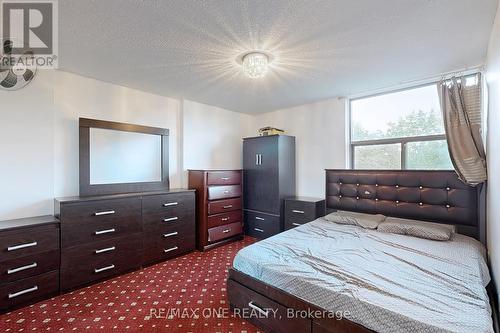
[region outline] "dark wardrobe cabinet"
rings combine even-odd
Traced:
[[[244,169],[243,173],[244,209],[245,231],[248,235],[259,238],[266,238],[284,230],[283,215],[283,202],[285,198],[295,195],[295,137],[284,135],[273,135],[248,138],[244,138],[243,149],[243,163]]]

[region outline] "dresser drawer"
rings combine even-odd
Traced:
[[[0,257],[0,261],[5,261],[30,255],[59,249],[59,230],[58,225],[52,225],[48,226],[38,227],[7,232],[0,234],[0,246],[1,250]]]
[[[239,197],[241,196],[241,186],[239,185],[228,185],[226,186],[211,186],[207,188],[208,192],[208,200],[214,200],[230,198]]]
[[[173,193],[162,195],[152,195],[143,197],[142,208],[143,216],[147,216],[151,214],[155,214],[162,213],[169,215],[176,215],[188,211],[193,211],[195,203],[195,194],[192,190],[191,192]]]
[[[141,263],[143,248],[142,233],[126,235],[126,237],[101,241],[74,247],[66,249],[62,249],[61,274],[61,283],[62,289],[67,290],[99,280],[103,279],[141,267]]]
[[[235,222],[237,223],[233,223],[212,228],[208,229],[208,242],[214,242],[228,238],[242,233],[243,229],[242,224],[241,222]]]
[[[52,250],[54,251],[45,252],[13,259],[6,261],[0,262],[0,284],[14,281],[47,272],[59,269],[60,254],[59,250]]]
[[[25,305],[44,299],[51,297],[57,294],[59,290],[59,271],[53,271],[44,274],[31,277],[20,280],[0,286],[0,311],[13,308],[21,305]]]
[[[61,221],[62,247],[64,248],[87,243],[119,237],[142,231],[141,214],[141,198],[125,198],[127,199],[105,200],[97,202],[88,202],[68,205],[63,207],[61,211]]]
[[[272,215],[250,211],[244,211],[244,217],[246,234],[258,238],[266,238],[275,235],[281,231],[280,224],[280,217]]]
[[[195,233],[195,222],[194,215],[189,218],[182,218],[174,220],[164,219],[158,219],[157,222],[146,223],[144,226],[144,234],[163,234],[176,233],[183,237],[190,235],[194,237]]]
[[[242,211],[240,210],[238,211],[233,211],[231,212],[214,215],[208,217],[208,228],[211,228],[227,224],[238,222],[242,222]]]
[[[232,198],[234,199],[230,199],[214,201],[208,203],[208,214],[211,215],[222,213],[230,211],[239,210],[242,208],[242,199],[240,198]]]
[[[145,236],[144,262],[149,263],[172,258],[184,253],[190,252],[195,249],[195,238],[194,231],[189,234],[184,234],[173,231],[160,233],[147,233]]]
[[[307,333],[311,333],[311,320],[307,318],[302,318],[298,316],[295,318],[290,318],[288,314],[288,309],[282,305],[267,297],[247,288],[241,284],[231,279],[227,281],[228,298],[232,308],[240,309],[240,313],[245,312],[257,314],[254,316],[250,316],[250,321],[255,323],[266,332],[284,332]]]
[[[152,224],[158,225],[171,224],[178,224],[195,223],[195,215],[194,204],[189,208],[184,209],[186,210],[167,211],[156,213],[148,214],[143,216],[144,226],[145,228]]]
[[[241,184],[241,172],[239,171],[210,171],[208,172],[207,173],[207,185],[234,185]]]

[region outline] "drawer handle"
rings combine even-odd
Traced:
[[[35,240],[34,242],[27,243],[14,246],[11,246],[7,248],[7,251],[13,251],[30,247],[36,246],[38,244]]]
[[[170,218],[166,218],[162,220],[165,222],[169,222],[173,221],[178,220],[178,217],[174,217]]]
[[[263,233],[265,231],[262,229],[258,228],[254,228],[255,231]]]
[[[222,193],[227,194],[231,193],[230,192],[229,190],[226,190]]]
[[[171,203],[166,203],[162,205],[165,207],[174,206],[178,205],[178,202],[169,202]]]
[[[225,217],[227,218],[221,218],[221,221],[229,221],[229,217]]]
[[[221,232],[225,233],[228,233],[232,230],[230,229],[226,229]]]
[[[38,286],[35,286],[30,288],[14,293],[10,293],[8,294],[8,298],[11,299],[28,293],[33,292],[38,290]]]
[[[163,234],[163,237],[166,238],[178,235],[178,232],[171,232],[173,233]]]
[[[293,226],[300,226],[303,224],[299,223],[292,223]]]
[[[174,251],[178,249],[178,247],[176,246],[168,249],[164,249],[164,253],[166,253]]]
[[[223,209],[228,209],[233,207],[233,205],[227,205],[223,206]]]
[[[116,266],[112,264],[112,265],[107,266],[102,268],[96,269],[94,269],[94,272],[97,273],[103,272],[109,270],[116,268],[114,267]]]
[[[229,177],[222,177],[221,180],[226,181],[230,179]]]
[[[28,265],[27,265],[16,268],[10,269],[7,270],[7,274],[11,274],[26,270],[29,269],[38,267],[36,262]]]
[[[251,301],[251,302],[248,303],[248,307],[249,305],[250,307],[266,317],[267,318],[269,314],[269,310],[265,310]]]
[[[257,220],[265,221],[265,219],[260,217],[255,217],[256,221]]]
[[[98,212],[94,213],[95,217],[96,216],[111,215],[117,213],[113,210],[108,211]]]
[[[293,213],[302,214],[306,213],[305,212],[301,210],[292,210]]]
[[[116,231],[113,227],[112,229],[108,229],[99,231],[95,231],[95,235],[99,235],[103,234],[112,233]]]
[[[95,250],[95,254],[97,254],[113,251],[117,248],[114,246],[106,248],[103,249]]]

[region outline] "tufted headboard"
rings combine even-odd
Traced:
[[[456,225],[459,232],[479,239],[481,233],[478,207],[479,193],[478,188],[468,186],[459,180],[455,172],[451,171],[440,171],[358,170],[326,170],[326,203],[327,211],[342,210],[384,214],[383,215]]]

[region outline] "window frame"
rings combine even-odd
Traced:
[[[352,102],[361,99],[396,93],[420,88],[437,84],[437,82],[429,82],[399,89],[391,90],[383,92],[349,99],[348,107],[349,145],[349,151],[350,159],[349,157],[350,169],[355,169],[355,147],[362,146],[374,146],[386,144],[401,144],[401,168],[388,170],[407,170],[407,160],[406,147],[407,143],[434,141],[447,141],[446,134],[435,134],[419,136],[392,138],[379,139],[352,141]],[[442,170],[453,170],[451,169],[439,169]]]

